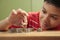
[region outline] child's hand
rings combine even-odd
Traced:
[[[15,26],[17,26],[26,27],[27,25],[27,19],[28,13],[21,9],[17,9],[19,10],[12,10],[12,11],[9,17],[8,18],[9,23]]]

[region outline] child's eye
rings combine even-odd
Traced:
[[[51,16],[52,19],[57,20],[58,19],[57,16]]]
[[[45,14],[48,13],[44,10],[41,11]]]

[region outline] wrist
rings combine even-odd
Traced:
[[[8,16],[5,20],[6,25],[5,29],[8,30],[11,24],[9,21]]]

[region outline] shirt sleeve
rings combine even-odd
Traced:
[[[28,23],[27,28],[31,28],[36,29],[40,28],[40,24],[39,17],[39,12],[29,12],[28,15],[29,13],[28,19]]]

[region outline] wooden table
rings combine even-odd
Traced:
[[[60,40],[60,31],[45,31],[43,32],[34,32],[22,33],[10,33],[4,32],[0,32],[0,40]]]

